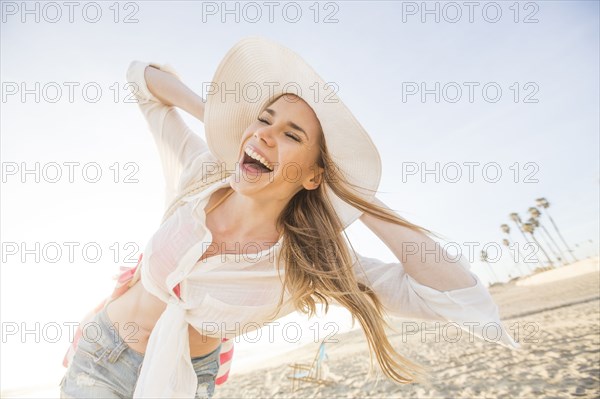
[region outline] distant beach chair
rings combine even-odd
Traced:
[[[292,376],[287,378],[292,380],[292,391],[295,391],[299,387],[301,382],[315,383],[320,385],[331,384],[335,381],[328,379],[329,370],[326,364],[323,363],[328,356],[325,351],[325,340],[320,345],[316,355],[312,362],[313,363],[295,363],[288,365],[293,369]]]

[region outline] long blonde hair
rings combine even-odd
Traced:
[[[374,354],[384,374],[397,383],[405,384],[425,381],[431,375],[423,366],[408,359],[396,352],[387,337],[385,330],[389,325],[384,318],[383,306],[376,294],[371,288],[357,281],[348,246],[352,247],[344,231],[342,223],[325,192],[325,183],[340,198],[354,207],[377,218],[428,234],[437,235],[431,231],[408,221],[396,214],[369,202],[354,193],[351,187],[357,187],[348,181],[330,157],[324,137],[321,130],[320,154],[317,164],[323,168],[321,183],[315,190],[301,190],[291,199],[278,218],[277,225],[285,233],[277,262],[285,266],[283,288],[279,302],[278,309],[283,305],[285,292],[290,294],[290,299],[297,310],[310,316],[316,314],[317,304],[323,305],[326,314],[331,299],[335,301],[351,312],[353,323],[357,318],[365,334],[370,351],[371,369]]]

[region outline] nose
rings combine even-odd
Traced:
[[[261,140],[265,142],[270,147],[273,143],[272,133],[270,128],[272,127],[268,126],[265,126],[261,128],[260,128],[255,131],[254,136],[257,140]]]

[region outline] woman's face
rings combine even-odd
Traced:
[[[248,193],[266,189],[270,194],[279,198],[291,197],[303,188],[311,190],[318,187],[320,171],[324,170],[316,165],[320,150],[321,130],[320,124],[312,108],[299,97],[291,94],[285,94],[269,105],[245,131],[242,136],[238,162],[236,169],[237,179],[233,179],[232,184],[238,185],[237,189]],[[259,169],[251,165],[249,153],[253,155],[260,154],[271,171]]]

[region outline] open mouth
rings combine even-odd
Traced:
[[[244,153],[244,158],[243,156],[242,166],[246,168],[248,170],[252,172],[259,173],[268,173],[272,172],[272,170],[268,168],[259,160],[253,158],[245,152]]]

